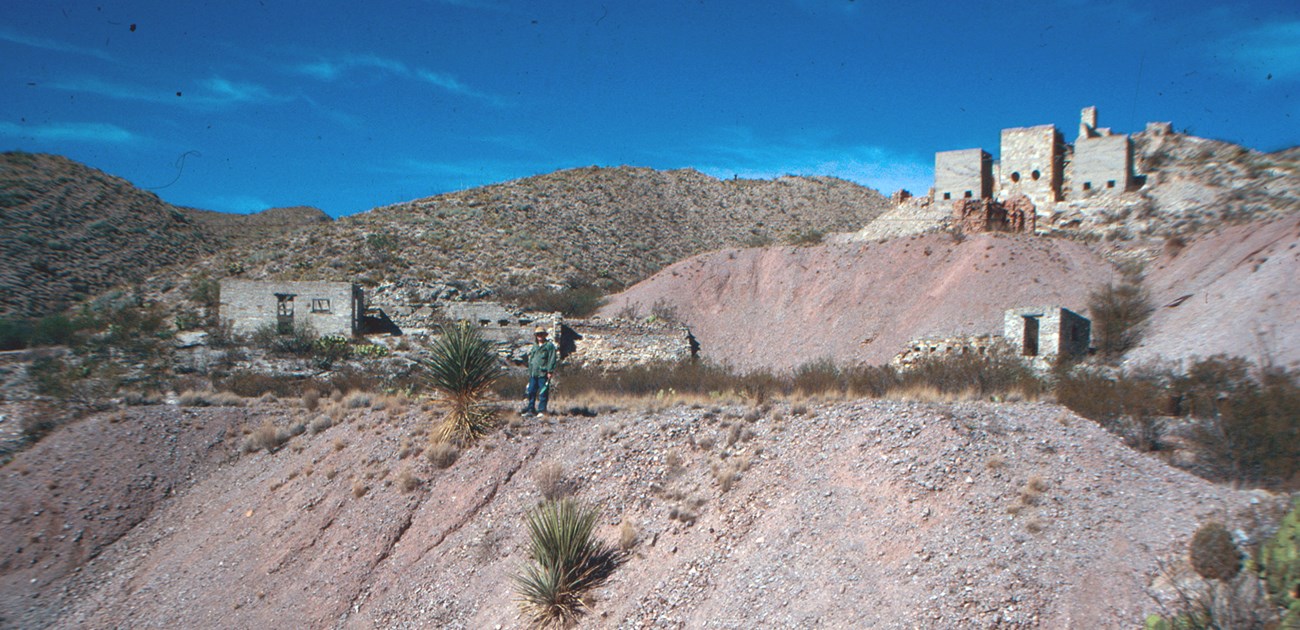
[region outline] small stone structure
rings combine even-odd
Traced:
[[[1090,320],[1074,312],[1058,306],[1012,308],[1004,313],[1004,339],[1021,356],[1032,359],[1037,363],[1049,363],[1058,358],[1084,356],[1089,352],[1091,324]]]
[[[698,355],[699,345],[687,327],[677,323],[662,321],[652,323],[619,319],[593,319],[572,322],[577,336],[575,352],[566,360],[572,364],[597,368],[612,368],[666,362],[676,362],[691,359]]]
[[[364,309],[364,295],[357,285],[346,282],[279,282],[226,279],[220,282],[220,318],[237,334],[249,334],[267,326],[273,327],[284,335],[303,325],[308,325],[320,336],[352,336],[358,333]]]
[[[993,197],[992,157],[981,149],[967,149],[935,153],[935,189],[933,194],[935,199],[949,200],[956,199],[984,199]]]

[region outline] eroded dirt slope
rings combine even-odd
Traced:
[[[529,421],[515,431],[499,431],[444,471],[405,450],[428,420],[422,412],[360,412],[317,435],[303,434],[275,453],[260,452],[192,471],[146,518],[91,561],[1,601],[6,626],[105,627],[308,627],[467,628],[519,627],[510,577],[525,559],[522,514],[539,500],[538,470],[552,461],[562,464],[567,491],[604,509],[599,535],[616,541],[620,521],[634,522],[640,541],[609,584],[592,595],[586,627],[783,627],[1086,628],[1134,626],[1154,605],[1146,593],[1160,558],[1179,555],[1199,522],[1215,517],[1244,527],[1272,504],[1265,496],[1218,487],[1129,450],[1095,425],[1053,405],[927,404],[866,401],[791,408],[686,407],[609,413],[594,419],[566,417]],[[3,470],[6,493],[23,492],[29,503],[86,500],[56,497],[34,470],[55,463],[43,449],[32,449]],[[80,463],[76,473],[111,481],[149,472],[163,476],[154,465],[105,459]],[[210,414],[246,412],[161,410],[146,412],[214,428]],[[47,439],[64,450],[101,435],[64,431]],[[234,457],[237,439],[214,442],[210,454]],[[290,423],[290,412],[273,407],[260,412]],[[739,473],[725,491],[715,470]],[[409,492],[397,480],[407,472],[419,481]],[[22,523],[4,528],[10,538],[28,533]]]
[[[1294,215],[1286,218],[1228,226],[1198,238],[1182,249],[1168,249],[1149,271],[1147,281],[1156,308],[1141,346],[1130,354],[1129,361],[1135,363],[1226,354],[1291,367],[1300,367],[1300,264],[1300,216]]]
[[[1056,304],[1084,313],[1090,290],[1115,278],[1112,266],[1082,245],[1072,241],[999,234],[977,234],[959,242],[946,234],[930,234],[881,242],[832,244],[813,247],[728,250],[697,256],[674,265],[613,298],[600,312],[609,317],[631,310],[647,316],[656,303],[671,307],[699,340],[703,357],[745,368],[789,369],[826,356],[845,363],[885,363],[918,336],[1001,333],[1004,310],[1012,307]]]

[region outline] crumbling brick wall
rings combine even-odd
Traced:
[[[953,225],[955,229],[966,233],[989,232],[1005,232],[1034,233],[1036,226],[1036,210],[1034,204],[1025,195],[1017,195],[1005,203],[990,199],[959,199],[953,202]]]

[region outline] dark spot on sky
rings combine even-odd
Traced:
[[[1266,79],[1267,80],[1271,80],[1273,77],[1274,76],[1270,73],[1268,73]]]
[[[178,97],[180,97],[182,96],[182,92],[180,91],[178,91],[174,94]]]
[[[129,29],[131,32],[135,32],[137,28],[137,24],[134,23],[130,24]]]

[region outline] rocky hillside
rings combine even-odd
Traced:
[[[718,251],[683,261],[617,295],[601,311],[607,317],[631,311],[645,317],[658,304],[689,326],[700,344],[701,356],[746,369],[788,370],[815,359],[830,358],[842,363],[885,364],[917,337],[1001,333],[1004,309],[1055,303],[1083,313],[1090,290],[1117,277],[1113,267],[1081,242],[1007,234],[977,234],[959,241],[946,234],[929,234],[880,242]]]
[[[124,180],[60,156],[17,152],[0,153],[0,254],[6,263],[0,266],[0,316],[29,317],[53,313],[110,288],[139,283],[170,264],[188,263],[231,246],[255,247],[258,242],[291,233],[308,225],[331,220],[316,208],[281,208],[250,215],[234,215],[174,206]]]
[[[358,279],[368,284],[396,281],[492,288],[585,283],[617,285],[633,283],[672,263],[693,254],[739,244],[777,241],[808,232],[852,229],[874,218],[888,206],[888,200],[873,190],[835,178],[785,177],[774,180],[718,180],[692,170],[662,171],[631,167],[605,168],[591,167],[564,171],[387,206],[252,247],[232,249],[204,263],[215,274],[239,273],[251,278],[312,279]]]
[[[160,267],[214,253],[219,246],[198,223],[152,194],[138,189],[126,181],[59,156],[10,152],[0,155],[0,258],[0,316],[33,316],[52,313],[109,288],[142,281]]]
[[[524,514],[548,489],[601,507],[598,536],[613,543],[627,524],[631,553],[606,586],[585,599],[591,610],[582,627],[1134,628],[1172,594],[1158,577],[1159,564],[1184,557],[1187,542],[1199,524],[1216,519],[1250,534],[1280,506],[1267,495],[1216,486],[1129,449],[1096,425],[1052,404],[931,404],[861,401],[763,408],[685,406],[606,413],[597,418],[532,419],[497,432],[443,471],[420,454],[429,413],[413,409],[352,409],[332,427],[302,434],[277,451],[239,455],[240,429],[270,421],[282,428],[310,419],[295,404],[265,403],[253,408],[136,408],[104,414],[58,431],[0,471],[0,627],[199,627],[520,628],[511,577],[526,560]]]

